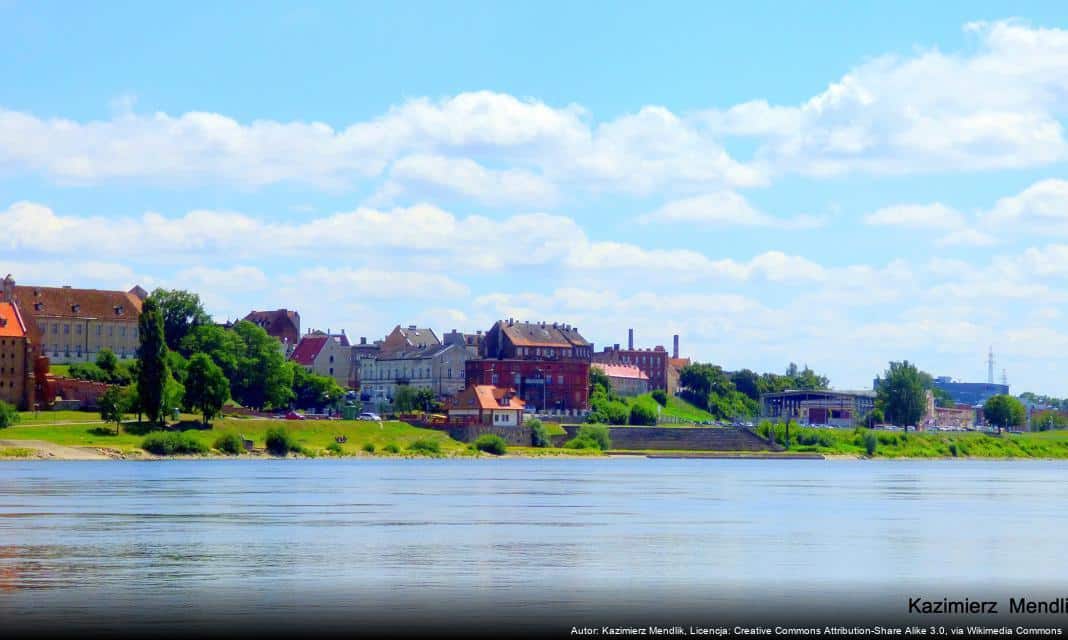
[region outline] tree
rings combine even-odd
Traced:
[[[187,334],[195,327],[211,323],[211,318],[205,311],[197,294],[182,290],[170,290],[158,288],[148,297],[155,301],[162,315],[167,346],[173,350],[178,350]]]
[[[182,341],[181,350],[182,354],[206,353],[222,369],[224,374],[229,380],[233,381],[241,359],[246,351],[246,343],[240,334],[233,330],[229,330],[213,324],[196,326]]]
[[[829,380],[827,377],[818,375],[806,365],[803,370],[793,376],[796,388],[804,390],[819,390],[828,388]]]
[[[680,373],[679,384],[686,388],[685,396],[692,402],[705,409],[709,407],[710,395],[725,396],[735,391],[734,385],[720,366],[708,364],[697,363],[685,366]]]
[[[14,406],[0,400],[0,429],[6,428],[11,425],[19,422],[20,418],[19,414]]]
[[[398,385],[394,394],[393,405],[395,411],[401,413],[405,413],[413,411],[418,405],[418,399],[416,390],[412,387],[408,385]]]
[[[910,425],[916,426],[926,411],[926,390],[921,373],[915,366],[907,361],[890,363],[889,368],[877,383],[877,395],[876,404],[883,412],[887,420],[896,425],[902,426],[906,431]]]
[[[635,403],[630,407],[629,424],[634,425],[642,425],[655,426],[657,423],[657,414],[656,405],[651,405],[647,402],[640,401]]]
[[[115,434],[119,435],[124,412],[122,392],[117,386],[110,386],[100,398],[98,401],[98,406],[101,418],[106,423],[115,423]]]
[[[234,325],[233,331],[241,339],[242,347],[238,356],[234,373],[230,379],[233,398],[243,406],[260,409],[267,405],[276,408],[287,407],[293,399],[293,385],[294,369],[287,364],[278,340],[268,335],[264,329],[250,322],[242,321]]]
[[[164,334],[163,317],[156,301],[151,296],[144,301],[139,322],[140,345],[138,351],[139,368],[138,383],[139,403],[150,422],[161,423],[165,415],[165,387],[170,377],[166,361],[168,351]]]
[[[110,376],[114,376],[118,366],[118,358],[111,349],[104,348],[99,351],[95,361],[98,368]]]
[[[602,368],[595,366],[590,366],[590,393],[591,395],[596,392],[598,386],[604,389],[605,394],[611,394],[612,387],[611,384],[610,379]]]
[[[996,425],[999,433],[1004,429],[1024,424],[1026,417],[1026,411],[1024,405],[1014,397],[1007,395],[996,395],[989,398],[984,404],[983,410],[985,419],[990,423]]]
[[[932,385],[930,388],[935,401],[936,406],[945,408],[955,406],[955,402],[948,392],[940,388],[934,387],[932,381]]]
[[[415,406],[419,409],[428,412],[434,411],[437,404],[435,394],[430,389],[424,388],[420,388],[416,391]]]
[[[185,395],[184,402],[189,409],[198,410],[202,415],[206,426],[220,412],[223,406],[230,396],[230,386],[220,367],[206,354],[199,353],[194,355],[189,359],[185,385]]]
[[[731,381],[737,390],[754,400],[759,401],[761,393],[759,386],[760,378],[756,373],[748,369],[744,369],[734,372],[731,376]]]
[[[294,363],[289,363],[293,371],[293,386],[294,402],[297,407],[303,409],[313,408],[317,409],[336,404],[344,396],[344,391],[337,383],[333,377],[314,374],[303,367]]]

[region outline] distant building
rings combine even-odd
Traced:
[[[447,397],[453,395],[465,387],[465,364],[469,357],[467,350],[460,344],[433,344],[429,341],[423,346],[415,346],[405,349],[381,349],[377,355],[361,359],[359,376],[361,396],[364,400],[376,403],[392,404],[398,386],[406,385],[415,388],[429,389],[438,397]]]
[[[364,360],[376,358],[379,355],[382,342],[381,340],[369,343],[366,337],[360,337],[359,342],[351,346],[350,359],[350,363],[349,386],[353,389],[361,389],[361,382],[362,364]]]
[[[443,336],[443,344],[460,344],[466,348],[471,358],[478,358],[483,336],[481,330],[473,334],[469,333],[460,333],[454,329]]]
[[[793,420],[804,425],[826,425],[838,427],[849,427],[864,422],[873,409],[876,395],[874,391],[795,390],[783,391],[761,395],[761,417],[777,421]]]
[[[490,385],[474,385],[461,390],[448,404],[448,419],[451,424],[477,424],[508,427],[522,426],[525,403],[516,395],[515,389],[497,387]]]
[[[589,394],[589,370],[594,346],[579,334],[578,328],[562,323],[538,323],[520,322],[511,319],[496,322],[483,336],[479,351],[481,358],[466,361],[466,381],[468,386],[477,385],[506,386],[517,389],[518,396],[529,406],[543,410],[581,413],[588,410]]]
[[[47,355],[54,364],[94,361],[102,349],[109,349],[122,359],[135,357],[139,345],[138,324],[142,306],[144,289],[135,286],[130,292],[88,289],[77,289],[70,287],[17,286],[9,274],[2,282],[2,295],[0,301],[16,303],[38,355]]]
[[[300,317],[298,312],[286,309],[278,309],[267,311],[252,311],[243,319],[263,328],[268,334],[282,342],[285,347],[285,353],[288,357],[301,339]]]
[[[612,391],[621,396],[636,396],[650,391],[649,376],[635,365],[615,364],[607,364],[594,362],[590,367],[600,369],[608,377]]]
[[[991,397],[997,395],[1006,395],[1010,394],[1009,385],[989,383],[971,383],[954,381],[949,377],[939,377],[934,380],[934,387],[945,391],[956,403],[974,406],[983,404]]]
[[[398,325],[381,343],[379,351],[383,354],[396,351],[408,351],[421,348],[442,346],[442,342],[431,329],[420,328],[415,325],[404,327]]]
[[[925,429],[938,428],[969,429],[975,427],[977,420],[977,412],[975,407],[965,404],[957,404],[952,407],[937,407],[932,391],[928,390],[926,394],[926,404],[925,414],[921,420],[920,428]]]
[[[673,351],[670,357],[663,346],[658,345],[652,348],[636,348],[634,344],[634,329],[628,329],[628,343],[624,350],[618,343],[592,355],[593,362],[605,364],[635,365],[648,376],[650,389],[659,389],[674,394],[678,386],[677,380],[681,362],[689,363],[688,359],[679,358],[679,335],[673,335]]]
[[[294,362],[317,375],[333,377],[342,388],[348,387],[350,378],[351,352],[349,341],[344,333],[336,334],[314,332],[303,336],[289,358]]]
[[[32,409],[34,390],[33,359],[33,349],[27,326],[20,313],[17,305],[10,302],[0,302],[0,400],[12,405],[21,410]]]

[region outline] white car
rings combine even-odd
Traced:
[[[368,421],[380,421],[383,419],[378,415],[371,412],[366,412],[358,414],[357,420]]]

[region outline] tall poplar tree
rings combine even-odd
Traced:
[[[165,388],[169,375],[166,359],[168,350],[165,339],[163,316],[155,299],[150,295],[144,302],[139,322],[140,345],[138,350],[139,366],[137,387],[140,405],[151,422],[161,423],[165,415],[164,402]]]

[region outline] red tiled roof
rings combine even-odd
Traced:
[[[609,378],[616,378],[649,380],[648,375],[636,366],[627,364],[594,363],[590,366],[600,368]]]
[[[32,317],[92,318],[109,321],[122,321],[137,322],[142,308],[142,300],[136,295],[130,292],[60,287],[43,287],[22,285],[14,287],[14,298],[24,315]]]
[[[498,387],[491,385],[476,385],[466,388],[457,394],[451,404],[451,408],[458,409],[469,409],[477,407],[482,410],[501,409],[508,409],[522,411],[526,403],[515,394],[515,389]],[[501,405],[501,399],[510,394],[507,404]]]
[[[309,335],[302,338],[293,352],[291,359],[301,365],[307,367],[313,365],[316,358],[326,344],[329,337],[325,335]]]
[[[17,308],[11,303],[7,302],[0,302],[0,337],[10,338],[9,337],[19,338],[26,337],[26,329]]]
[[[529,347],[557,347],[588,346],[588,342],[572,327],[542,323],[515,322],[511,323],[500,321],[501,329],[512,343],[516,346]]]

